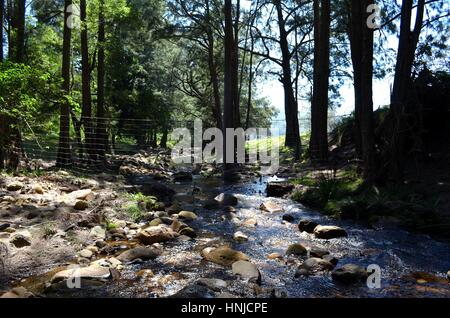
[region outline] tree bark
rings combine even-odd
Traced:
[[[25,63],[24,57],[25,53],[25,0],[16,0],[16,8],[15,10],[17,22],[16,23],[17,28],[16,31],[16,39],[15,58],[15,62],[20,63]]]
[[[5,9],[4,4],[4,0],[0,0],[0,63],[3,62],[4,57],[3,53],[4,35],[3,29],[4,27],[4,18],[5,14],[4,13]]]
[[[330,50],[329,49],[330,27],[330,0],[314,0],[314,41],[315,45],[314,58],[314,83],[311,114],[311,138],[310,151],[312,160],[322,162],[327,160],[328,156],[328,102]]]
[[[98,147],[97,151],[99,163],[104,165],[107,146],[107,140],[105,112],[105,27],[104,4],[104,0],[100,0],[98,23],[98,45],[97,88],[97,113],[96,115],[97,119],[96,140],[98,144]]]
[[[299,159],[301,154],[301,144],[298,114],[298,106],[293,87],[292,79],[291,58],[288,41],[288,34],[286,30],[286,22],[283,16],[282,5],[281,0],[275,0],[274,3],[277,13],[280,36],[280,47],[282,55],[282,66],[283,74],[281,79],[284,89],[285,107],[286,129],[286,137],[285,146],[294,150],[296,159]]]
[[[91,88],[90,87],[90,67],[89,54],[88,39],[87,16],[87,11],[86,0],[80,0],[80,17],[82,25],[81,32],[81,48],[82,62],[81,60],[82,68],[82,110],[81,121],[85,131],[85,147],[88,154],[91,158],[93,152],[94,146],[93,136],[92,117],[91,119],[92,113]]]
[[[354,73],[355,109],[355,135],[357,152],[359,157],[363,159],[364,171],[364,176],[366,184],[372,184],[374,180],[375,169],[374,146],[373,102],[373,52],[374,30],[369,28],[367,24],[367,20],[369,16],[367,12],[367,7],[375,2],[372,0],[351,0],[349,33],[352,61]]]
[[[59,145],[57,159],[57,165],[62,167],[70,165],[71,161],[70,136],[70,106],[67,100],[64,100],[60,106],[60,128]],[[67,10],[72,4],[72,0],[65,0],[64,5],[64,22],[63,41],[62,64],[62,76],[63,80],[62,89],[67,96],[70,94],[70,78],[71,56],[71,30],[67,23],[71,13]]]
[[[413,0],[403,0],[401,11],[401,19],[399,45],[395,73],[393,88],[391,99],[391,108],[392,128],[393,126],[391,143],[389,148],[391,156],[390,162],[391,174],[395,180],[403,180],[403,163],[405,156],[405,145],[407,129],[407,123],[405,117],[408,105],[408,95],[412,86],[412,81],[411,76],[415,53],[418,43],[423,23],[425,7],[425,0],[419,0],[417,5],[415,23],[414,29],[411,31],[412,16],[413,8]]]
[[[213,31],[211,26],[209,1],[206,0],[207,29],[208,47],[208,64],[210,76],[213,87],[213,94],[214,104],[212,110],[213,116],[216,122],[217,128],[222,130],[223,126],[222,109],[221,105],[220,90],[219,80],[217,72],[217,67],[215,59],[214,51],[215,43]]]
[[[238,66],[235,62],[234,54],[236,50],[235,46],[237,45],[234,36],[232,9],[232,0],[225,0],[224,12],[225,14],[225,31],[224,48],[225,54],[224,81],[224,146],[223,154],[224,158],[224,180],[231,180],[234,178],[233,169],[236,156],[235,147],[233,150],[233,163],[227,161],[228,152],[227,149],[227,144],[234,141],[228,140],[226,132],[227,128],[236,128],[235,99],[235,89],[237,86],[235,82],[235,74],[237,74]]]

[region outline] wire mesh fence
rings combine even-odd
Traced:
[[[194,131],[194,121],[171,121],[161,128],[161,123],[155,120],[143,119],[96,118],[91,118],[87,121],[72,123],[69,128],[68,139],[59,137],[59,129],[49,130],[48,124],[36,122],[32,123],[21,123],[22,145],[21,151],[28,162],[44,162],[48,165],[55,165],[59,157],[66,158],[67,168],[73,169],[84,172],[103,170],[107,169],[116,170],[127,157],[146,152],[171,148],[177,141],[171,139],[171,132],[177,128],[186,128],[190,131]],[[283,137],[286,129],[286,124],[284,120],[272,120],[269,130],[273,134],[269,137]],[[302,118],[299,122],[301,134],[308,134],[310,130],[310,118]],[[336,125],[348,116],[331,116],[329,120],[329,131],[333,130]],[[262,138],[256,134],[253,140]]]

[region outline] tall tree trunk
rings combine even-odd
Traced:
[[[233,43],[233,66],[232,71],[233,81],[232,79],[233,85],[233,101],[234,113],[233,111],[234,117],[234,127],[241,127],[240,108],[239,80],[239,48],[238,44],[239,32],[240,8],[240,0],[236,0],[236,16],[234,22],[233,28],[234,32]]]
[[[71,161],[70,136],[70,106],[67,100],[63,101],[60,106],[60,129],[59,144],[57,160],[57,165],[62,167],[70,165]],[[71,30],[67,23],[71,13],[67,10],[72,4],[72,0],[65,0],[64,5],[64,22],[63,41],[62,64],[62,74],[63,82],[62,86],[63,92],[68,96],[70,92],[70,77],[71,55]]]
[[[96,140],[98,144],[98,159],[101,164],[104,164],[107,145],[107,141],[105,113],[105,28],[104,5],[104,0],[100,0],[99,14],[98,23],[98,64],[97,69],[98,73],[97,78],[97,113],[96,115],[97,119]]]
[[[13,0],[6,0],[7,6],[7,29],[8,49],[8,59],[12,61],[14,58],[14,42],[12,33],[13,33],[14,26],[15,22],[14,15],[14,5],[12,1]]]
[[[85,147],[88,154],[90,157],[92,155],[94,146],[93,140],[92,113],[91,90],[90,85],[90,67],[89,54],[88,39],[87,16],[87,11],[86,0],[80,0],[80,17],[82,25],[81,34],[81,44],[82,66],[82,110],[81,121],[85,131],[85,141],[86,145]]]
[[[407,112],[408,100],[408,95],[412,85],[411,75],[414,58],[423,24],[425,5],[425,0],[419,0],[417,5],[415,23],[414,29],[411,31],[412,16],[413,8],[413,0],[403,0],[401,11],[401,19],[399,45],[395,73],[393,88],[391,99],[391,116],[393,120],[393,125],[392,137],[390,146],[391,160],[390,159],[391,175],[397,180],[403,179],[403,163],[405,156],[405,146],[407,127],[405,116]]]
[[[354,73],[355,111],[355,134],[357,153],[363,159],[365,180],[368,185],[373,183],[375,166],[374,150],[373,103],[373,49],[374,31],[368,27],[367,22],[369,15],[367,12],[367,7],[375,2],[372,0],[351,0],[349,27],[348,31],[350,40],[352,61]]]
[[[223,126],[222,110],[221,104],[219,79],[218,77],[214,51],[215,43],[213,31],[211,25],[210,13],[209,0],[205,1],[207,12],[207,27],[208,49],[208,64],[210,76],[213,87],[213,94],[214,104],[212,110],[213,116],[216,122],[217,128],[222,130]]]
[[[25,53],[25,0],[16,0],[16,10],[15,10],[17,22],[16,37],[15,62],[20,63],[25,63],[24,57]]]
[[[330,52],[329,48],[330,28],[330,0],[314,0],[314,41],[315,45],[314,56],[314,83],[311,114],[311,143],[310,145],[311,159],[322,162],[327,160],[328,156],[328,101]]]
[[[235,63],[234,54],[236,50],[235,46],[237,43],[234,38],[233,32],[232,1],[230,0],[225,0],[224,13],[225,11],[225,33],[224,48],[225,54],[224,81],[224,145],[223,157],[224,155],[224,177],[226,180],[233,179],[233,171],[234,163],[228,162],[227,158],[229,156],[227,149],[227,144],[233,142],[232,140],[228,140],[226,130],[230,128],[236,128],[236,117],[234,104],[235,100],[235,75],[239,66]],[[236,156],[236,152],[233,148],[232,153],[233,162],[235,162]]]
[[[277,13],[280,36],[280,47],[282,55],[282,67],[283,73],[281,81],[282,81],[284,89],[285,105],[286,131],[286,138],[285,145],[294,150],[296,159],[299,159],[301,152],[301,145],[299,124],[298,115],[298,105],[296,100],[292,81],[291,58],[288,41],[288,34],[286,30],[286,22],[283,16],[282,5],[281,0],[275,0],[274,3]]]
[[[3,62],[4,57],[3,53],[4,35],[3,29],[4,25],[4,18],[5,14],[4,13],[5,9],[4,4],[4,0],[0,0],[0,63]]]

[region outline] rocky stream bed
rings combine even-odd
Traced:
[[[383,225],[369,228],[360,224],[327,218],[290,200],[284,181],[275,177],[261,177],[253,172],[243,172],[242,181],[235,184],[225,184],[212,166],[175,170],[170,167],[167,160],[157,164],[141,154],[123,162],[119,174],[104,173],[88,177],[76,177],[64,171],[50,170],[39,176],[2,176],[0,188],[0,296],[9,297],[226,297],[450,297],[449,273],[450,265],[450,246],[448,242],[439,242],[424,235],[412,234],[393,226]],[[381,269],[378,288],[369,288],[366,281],[376,282],[368,269]],[[134,210],[130,208],[131,201],[136,201]],[[142,214],[137,218],[133,212]]]

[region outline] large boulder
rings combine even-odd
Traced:
[[[238,261],[232,264],[232,271],[234,275],[238,275],[239,276],[243,279],[247,281],[252,282],[259,284],[261,283],[261,274],[257,267],[253,264],[247,261]]]
[[[227,267],[232,266],[232,264],[240,260],[247,261],[249,260],[249,257],[245,254],[241,252],[232,249],[226,246],[215,248],[207,248],[202,251],[202,256],[207,260],[214,263]]]
[[[293,185],[289,183],[281,182],[269,182],[267,186],[266,192],[268,197],[282,197],[289,193],[294,189],[294,185]]]
[[[159,243],[169,241],[175,239],[178,235],[178,233],[174,232],[171,228],[164,224],[156,226],[151,226],[140,230],[136,237],[137,240],[146,245],[151,245],[155,243]]]
[[[332,239],[337,238],[346,237],[348,236],[347,232],[343,229],[339,227],[335,226],[324,226],[318,225],[314,230],[314,234],[316,238],[323,239]]]
[[[343,284],[349,285],[354,284],[361,283],[367,280],[368,275],[366,270],[359,266],[354,264],[347,264],[337,269],[332,272],[332,278],[336,281]]]
[[[225,206],[236,206],[238,203],[238,199],[234,195],[225,193],[223,193],[215,197],[215,201],[217,201],[220,205]]]
[[[323,259],[317,258],[309,258],[301,265],[299,267],[295,275],[297,277],[303,276],[306,275],[312,275],[316,273],[325,271],[329,271],[333,270],[334,266],[333,264]]]
[[[306,232],[312,234],[313,234],[315,229],[319,224],[310,220],[309,220],[304,219],[299,222],[298,227],[301,233],[302,232]]]
[[[156,258],[162,254],[161,250],[154,248],[139,247],[128,250],[124,252],[117,257],[117,261],[118,260],[123,263],[129,263],[134,262],[139,260],[141,261],[152,260]]]

